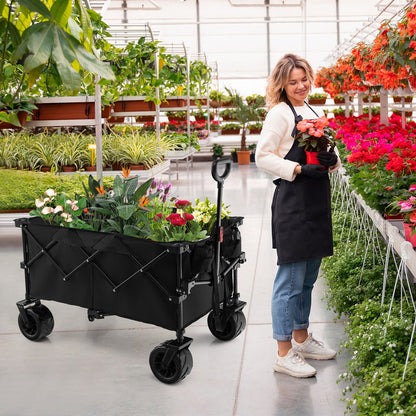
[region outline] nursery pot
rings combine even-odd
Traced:
[[[314,151],[305,151],[306,154],[307,164],[317,164],[319,165],[320,163],[317,158],[318,152]]]
[[[248,150],[249,151],[237,151],[238,164],[243,165],[249,164],[250,162],[250,153],[252,153]]]
[[[409,241],[412,245],[413,249],[414,248],[416,247],[416,232],[413,236],[411,235],[414,228],[414,227],[410,226],[412,225],[408,223],[403,223],[404,227],[405,237],[406,241]]]

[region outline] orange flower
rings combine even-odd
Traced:
[[[100,186],[99,186],[95,188],[100,195],[104,195],[105,194],[105,190],[101,184]]]
[[[125,169],[123,166],[122,168],[122,175],[124,178],[128,178],[130,174],[131,168]]]
[[[145,196],[144,196],[140,199],[139,203],[140,207],[143,207],[149,203],[149,199]]]

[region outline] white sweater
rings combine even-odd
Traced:
[[[294,140],[291,136],[295,124],[294,119],[294,115],[287,103],[281,102],[272,108],[268,113],[264,122],[259,141],[257,145],[255,158],[257,167],[277,177],[292,182],[296,176],[294,170],[299,163],[284,159],[292,146]],[[302,115],[303,119],[312,119],[317,118],[315,113],[306,105],[295,107],[296,113]],[[337,163],[329,172],[336,170],[340,165],[339,157]],[[315,109],[319,116],[325,115],[321,109]]]

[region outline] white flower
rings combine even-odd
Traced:
[[[41,212],[42,215],[47,215],[51,213],[52,213],[53,209],[50,207],[44,207]]]
[[[64,212],[61,214],[61,218],[62,216],[65,220],[65,222],[72,222],[72,218],[70,214]]]
[[[49,189],[45,191],[45,195],[50,196],[48,197],[52,197],[56,196],[56,191],[52,189]]]
[[[72,206],[72,210],[76,211],[77,210],[80,208],[76,205],[74,203]]]
[[[45,203],[46,202],[42,199],[36,199],[35,202],[36,207],[39,208],[43,207]]]
[[[55,209],[54,208],[53,212],[56,213],[63,211],[63,207],[61,205],[57,205]]]

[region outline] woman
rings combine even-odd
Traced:
[[[333,149],[318,154],[319,165],[306,165],[306,156],[303,147],[298,146],[296,125],[300,120],[317,118],[323,115],[320,111],[314,109],[304,102],[311,89],[314,77],[313,70],[306,60],[292,54],[286,54],[277,64],[268,80],[266,96],[269,109],[256,150],[256,163],[259,168],[278,177],[273,181],[276,186],[272,204],[272,231],[273,247],[277,249],[278,269],[273,287],[272,310],[273,338],[277,340],[278,352],[274,370],[297,377],[310,377],[316,374],[316,369],[306,362],[304,358],[319,359],[330,359],[335,357],[336,352],[325,347],[323,343],[314,339],[308,331],[312,289],[317,278],[322,258],[332,255],[332,234],[329,173],[335,171],[340,165],[340,161]]]

